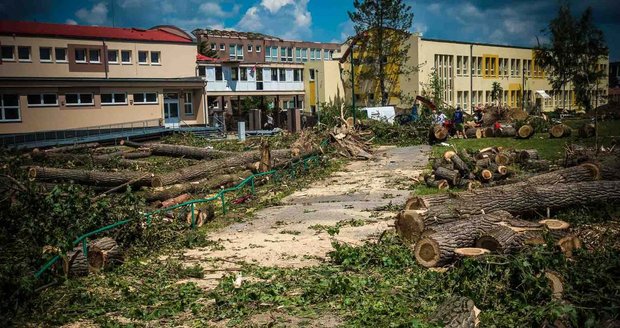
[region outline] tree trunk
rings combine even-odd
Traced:
[[[587,138],[595,136],[595,133],[596,129],[594,124],[588,123],[584,123],[579,129],[578,131],[579,137],[583,138]]]
[[[477,138],[478,135],[477,134],[478,129],[476,128],[467,128],[465,132],[466,136],[471,139],[476,138]]]
[[[130,147],[137,148],[148,149],[155,155],[175,157],[182,157],[196,159],[212,159],[225,157],[234,155],[235,152],[221,151],[203,148],[179,145],[160,144],[152,143],[139,143],[122,139],[121,144]]]
[[[32,159],[35,161],[51,160],[61,162],[71,162],[75,164],[82,165],[96,164],[107,165],[111,164],[128,168],[135,167],[136,163],[125,159],[121,156],[113,154],[109,155],[100,155],[78,154],[59,152],[43,152],[35,149],[31,154]]]
[[[170,207],[184,202],[189,200],[191,198],[191,194],[185,193],[169,199],[164,201],[161,203],[161,207],[164,208]]]
[[[428,176],[430,177],[425,178],[426,185],[433,188],[437,188],[441,190],[449,189],[449,185],[448,181],[444,179],[436,180],[435,179],[435,178]]]
[[[434,125],[432,131],[432,137],[433,135],[435,141],[440,142],[442,142],[446,140],[449,134],[448,129],[445,127],[441,125]]]
[[[95,240],[89,245],[88,258],[89,269],[92,271],[98,271],[108,269],[116,265],[122,264],[124,261],[124,256],[121,248],[119,247],[114,239],[108,237],[104,237]]]
[[[499,130],[495,132],[494,136],[497,137],[515,137],[516,135],[516,129],[512,126],[507,126],[503,127]]]
[[[84,256],[82,247],[81,245],[76,247],[72,250],[67,252],[66,256],[63,256],[63,270],[65,275],[69,277],[79,277],[88,275],[89,271],[89,266],[87,258]]]
[[[145,172],[106,172],[86,170],[70,169],[65,169],[42,167],[35,166],[29,168],[28,175],[30,179],[41,181],[51,181],[55,180],[66,181],[72,181],[79,184],[102,186],[117,186],[135,180],[134,185],[141,186],[150,185],[152,182],[152,176],[145,176]]]
[[[461,177],[460,173],[456,170],[452,170],[442,167],[438,167],[435,171],[434,173],[436,177],[437,180],[446,179],[451,186],[453,186],[458,185],[460,181]]]
[[[571,129],[569,126],[562,124],[558,124],[553,126],[549,129],[550,137],[553,138],[560,138],[567,137],[571,135]]]
[[[528,139],[534,135],[535,131],[533,127],[531,125],[525,124],[519,128],[516,134],[516,137],[520,139]]]
[[[519,162],[523,163],[528,161],[529,160],[538,160],[539,158],[538,151],[534,149],[529,149],[531,150],[524,150],[518,153],[518,158]]]
[[[495,135],[495,131],[493,127],[487,127],[484,131],[484,137],[488,138],[490,137],[494,137]]]
[[[438,307],[431,316],[430,321],[439,327],[454,328],[474,328],[478,326],[479,320],[478,318],[480,311],[475,305],[473,301],[467,297],[457,296],[450,296],[441,304]]]
[[[469,172],[469,168],[468,166],[456,153],[452,152],[449,156],[448,160],[452,162],[454,164],[454,168],[456,168],[462,176],[466,176]]]
[[[67,152],[75,150],[79,150],[92,148],[96,148],[100,146],[100,144],[95,142],[96,143],[88,143],[66,146],[48,149],[44,151],[46,152],[51,153],[63,152]]]
[[[169,185],[198,179],[209,176],[223,168],[231,169],[235,167],[245,168],[247,165],[255,162],[261,160],[262,155],[260,151],[252,151],[248,152],[245,152],[238,155],[226,158],[204,162],[172,172],[155,176],[152,181],[152,187],[161,187]],[[270,153],[274,160],[283,160],[290,157],[290,150],[274,150]]]

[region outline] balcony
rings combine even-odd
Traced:
[[[304,83],[300,81],[265,81],[261,82],[251,81],[233,81],[224,80],[220,81],[207,81],[207,92],[235,92],[268,91],[304,91]]]

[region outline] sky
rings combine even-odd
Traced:
[[[189,31],[198,28],[230,29],[234,30],[260,32],[287,39],[329,42],[342,42],[353,33],[353,27],[346,12],[353,9],[353,0],[80,0],[0,0],[0,19],[24,20],[73,24],[147,28],[157,25],[168,24],[175,25]],[[414,15],[413,32],[420,32],[424,37],[451,40],[524,46],[534,46],[538,40],[544,42],[549,39],[542,31],[556,14],[561,0],[518,0],[512,1],[490,0],[446,0],[442,1],[420,0],[405,0],[412,8]],[[587,1],[569,0],[575,14],[579,14],[588,6],[593,7],[595,23],[603,31],[610,50],[610,61],[620,61],[620,0],[597,0]]]

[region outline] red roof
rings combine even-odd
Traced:
[[[196,56],[196,60],[199,61],[210,61],[215,62],[219,61],[219,59],[206,56],[199,53]]]
[[[16,21],[0,21],[0,34],[30,35],[35,36],[51,36],[85,38],[102,39],[116,39],[129,40],[150,41],[191,43],[193,39],[180,36],[166,31],[162,29],[156,28],[147,30],[134,28],[119,28],[96,26],[89,26],[47,23]]]

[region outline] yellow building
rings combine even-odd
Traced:
[[[493,82],[498,82],[502,88],[502,93],[498,100],[501,105],[520,108],[524,99],[524,107],[539,106],[544,111],[550,111],[556,108],[576,109],[574,92],[569,84],[566,89],[566,107],[563,106],[564,93],[554,92],[543,71],[535,63],[535,54],[532,48],[502,45],[440,40],[424,38],[417,34],[411,34],[408,39],[409,48],[407,65],[417,69],[412,74],[399,77],[394,90],[390,90],[390,104],[399,107],[409,107],[411,103],[403,103],[394,95],[401,93],[412,97],[429,94],[432,71],[436,72],[444,90],[442,97],[446,105],[454,107],[460,106],[469,112],[473,107],[494,104],[491,94]],[[376,92],[376,82],[356,80],[356,102],[358,106],[368,106],[377,105],[380,100]],[[605,103],[608,81],[602,78],[599,84],[599,98],[592,101],[599,105]],[[363,47],[357,46],[353,48],[356,64],[363,67]],[[343,45],[344,59],[348,61],[350,43]],[[600,62],[602,70],[607,71],[608,59]],[[343,70],[350,71],[350,62],[345,62]],[[350,100],[350,86],[346,89]],[[362,58],[358,58],[358,49]],[[357,43],[364,44],[362,39]]]
[[[321,109],[320,105],[324,103],[332,103],[339,99],[344,101],[345,97],[345,92],[340,70],[340,63],[334,59],[327,61],[318,61],[305,63],[304,68],[304,74],[307,78],[304,80],[305,98],[305,107],[304,109],[307,113],[314,114]]]

